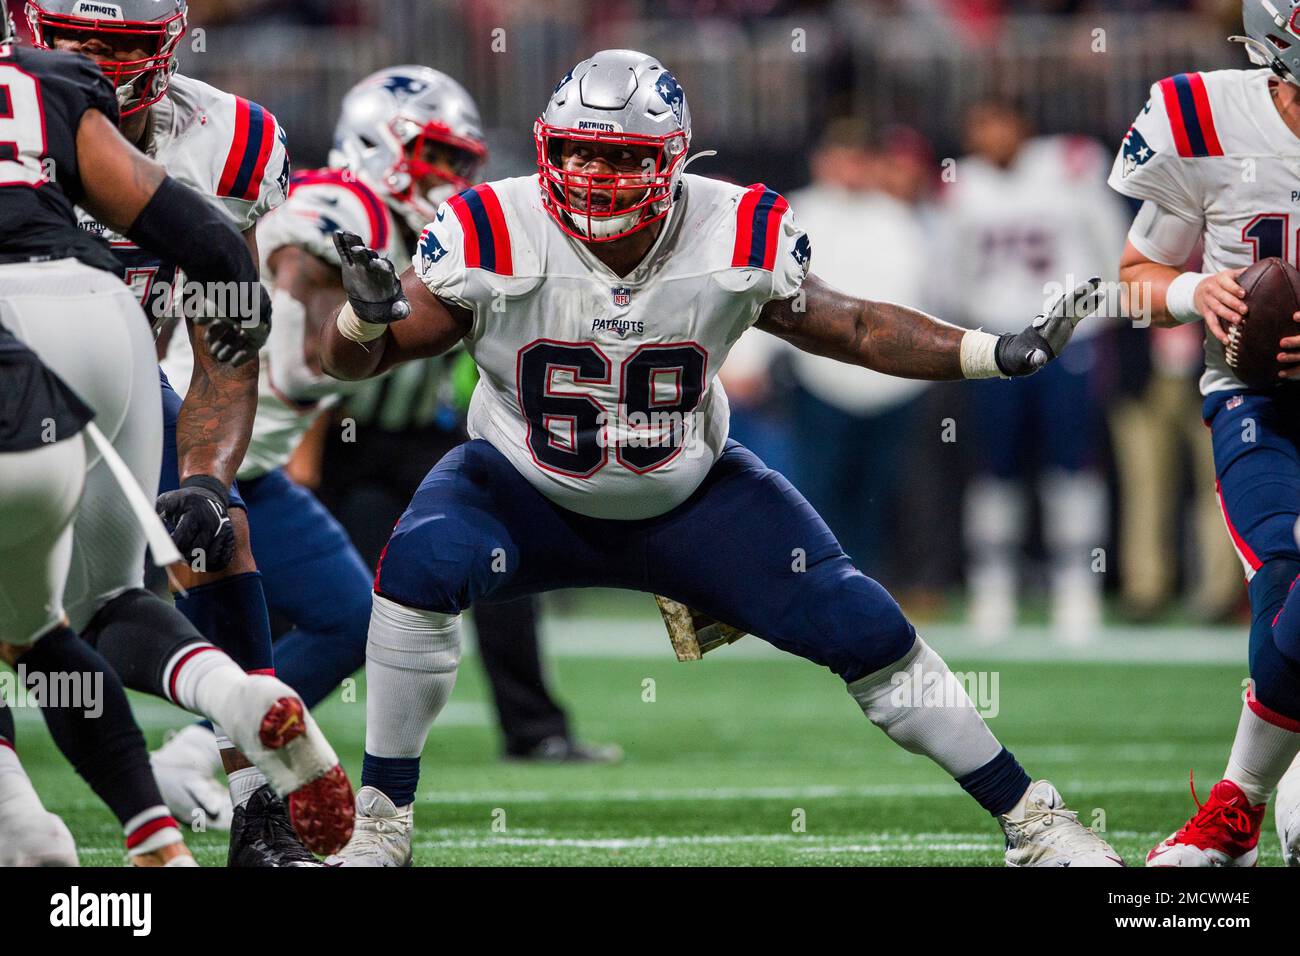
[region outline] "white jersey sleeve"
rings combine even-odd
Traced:
[[[288,201],[258,223],[258,244],[264,263],[277,249],[290,245],[299,247],[335,267],[341,266],[333,238],[337,232],[346,231],[359,235],[367,246],[392,259],[399,270],[404,267],[405,257],[399,236],[383,201],[374,191],[353,176],[341,170],[321,169],[294,175]]]
[[[1183,112],[1181,104],[1185,98],[1204,96],[1204,84],[1199,74],[1183,74],[1162,80],[1152,86],[1149,99],[1125,136],[1109,176],[1109,185],[1121,194],[1137,199],[1153,201],[1166,210],[1190,222],[1201,223],[1205,215],[1204,188],[1193,159],[1207,154],[1217,145],[1205,142],[1205,132]]]
[[[753,184],[735,196],[735,214],[719,216],[716,221],[732,231],[731,241],[718,244],[725,250],[729,245],[731,252],[731,273],[720,273],[720,281],[737,285],[735,292],[748,285],[760,306],[769,301],[789,299],[798,293],[809,271],[811,259],[811,246],[807,234],[796,224],[786,198],[762,184]]]
[[[285,133],[271,113],[256,103],[231,95],[224,95],[214,109],[230,125],[226,152],[213,154],[215,194],[241,230],[246,230],[265,215],[285,202],[289,191],[290,164]]]
[[[437,297],[454,303],[470,311],[475,311],[475,299],[471,279],[466,268],[465,233],[457,216],[453,214],[449,201],[441,204],[435,219],[426,226],[419,239],[413,262],[416,274],[428,289]]]

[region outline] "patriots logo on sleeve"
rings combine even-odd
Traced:
[[[809,238],[806,234],[802,234],[797,239],[791,252],[792,256],[801,269],[802,273],[806,276],[810,267],[811,257],[811,247]]]
[[[431,229],[426,229],[421,236],[419,243],[419,254],[421,258],[421,266],[424,271],[438,262],[448,254],[448,250],[444,247]]]
[[[1122,176],[1127,177],[1138,168],[1146,163],[1155,155],[1155,151],[1151,149],[1145,139],[1136,127],[1132,127],[1125,136],[1122,148],[1123,163]]]

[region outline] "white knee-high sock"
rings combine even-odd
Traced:
[[[367,704],[366,753],[378,757],[420,757],[431,726],[452,693],[460,657],[460,616],[409,608],[375,594],[367,647]]]
[[[918,637],[912,649],[901,659],[848,685],[848,689],[869,720],[907,751],[929,757],[955,778],[959,779],[987,764],[1001,752],[1002,747],[979,714],[961,682],[957,680],[941,657]]]
[[[1291,726],[1281,726],[1285,719],[1262,708],[1254,701],[1252,688],[1242,711],[1236,735],[1224,777],[1238,785],[1252,805],[1257,805],[1268,801],[1277,785],[1300,750],[1300,733]],[[1274,716],[1274,720],[1268,720],[1265,716]]]

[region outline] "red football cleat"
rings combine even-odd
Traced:
[[[1147,856],[1146,865],[1156,867],[1248,867],[1256,865],[1258,840],[1267,804],[1251,806],[1241,789],[1234,783],[1225,779],[1215,784],[1205,804],[1200,803],[1192,781],[1192,793],[1198,809],[1195,815],[1174,834],[1152,849]]]

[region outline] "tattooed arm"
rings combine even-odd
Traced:
[[[862,300],[837,291],[813,274],[803,282],[801,294],[790,299],[769,301],[756,326],[787,341],[804,351],[901,377],[940,380],[962,379],[960,356],[961,342],[965,330],[903,306]]]
[[[203,335],[187,320],[194,361],[192,378],[178,417],[176,437],[181,480],[196,475],[211,475],[230,487],[248,447],[257,403],[259,363],[254,361],[235,367],[217,360]],[[242,233],[255,263],[258,259],[255,226]]]
[[[1098,279],[1078,287],[1021,333],[998,336],[976,330],[966,330],[904,306],[859,299],[837,291],[812,274],[804,281],[800,294],[788,299],[770,301],[764,308],[756,327],[784,339],[802,350],[899,377],[933,380],[1030,375],[1060,354],[1079,320],[1098,306]]]

